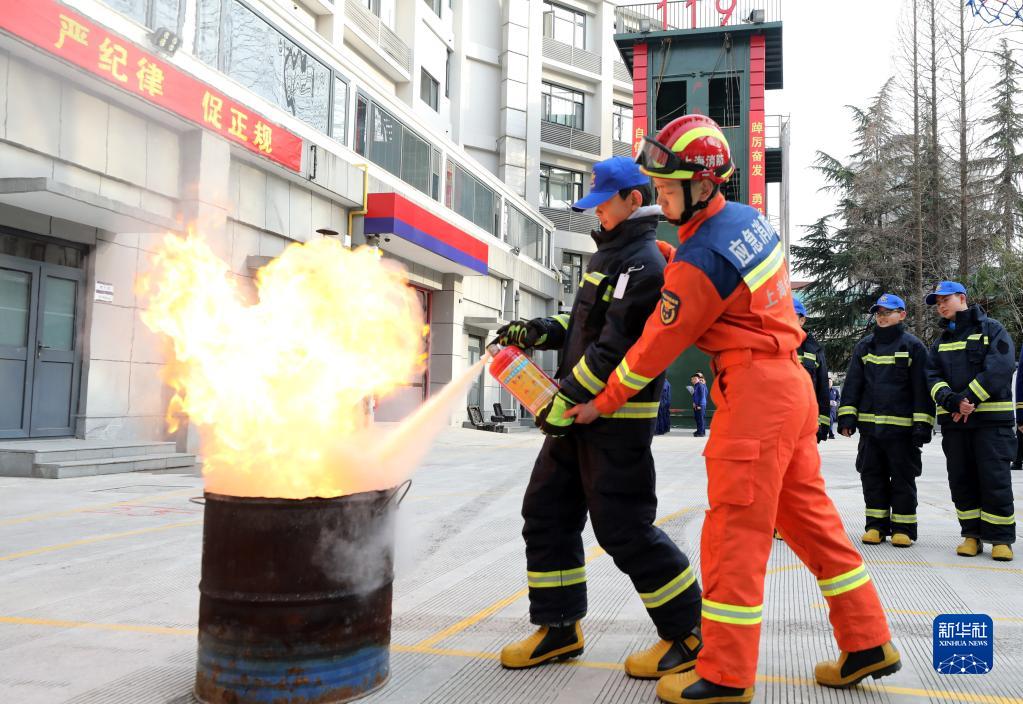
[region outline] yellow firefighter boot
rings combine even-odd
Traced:
[[[884,538],[877,529],[868,529],[861,538],[861,543],[876,545],[884,541]]]
[[[533,634],[525,639],[509,644],[502,649],[500,659],[502,666],[511,669],[519,669],[533,667],[550,661],[567,659],[579,656],[584,651],[584,641],[580,624],[577,622],[570,626],[552,627],[542,626]]]
[[[662,639],[648,649],[629,655],[626,659],[624,666],[626,673],[634,678],[645,679],[655,679],[670,674],[687,671],[695,666],[697,655],[702,647],[702,640],[698,626],[687,636],[678,640],[666,640]]]
[[[752,701],[754,694],[754,687],[736,688],[719,685],[701,679],[694,669],[687,672],[665,676],[659,680],[655,693],[661,701],[670,704],[745,704]]]
[[[996,544],[998,545],[993,545],[991,554],[993,559],[997,561],[1013,561],[1013,552],[1010,545],[1004,544]]]
[[[982,552],[982,544],[977,538],[968,537],[956,548],[956,553],[961,556],[972,557]]]
[[[913,544],[913,540],[906,534],[902,533],[895,533],[891,538],[891,544],[896,547],[907,548]]]
[[[876,679],[897,672],[901,667],[901,658],[891,641],[881,646],[861,651],[841,653],[838,661],[826,661],[817,664],[815,668],[815,679],[820,685],[835,688],[846,688],[853,687],[868,676]]]

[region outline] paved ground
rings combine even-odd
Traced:
[[[188,703],[194,673],[202,508],[188,499],[202,493],[199,477],[170,471],[63,480],[0,479],[0,701],[21,704]],[[584,622],[588,650],[580,661],[522,672],[503,672],[495,658],[502,643],[529,632],[519,509],[521,495],[542,437],[534,432],[499,435],[452,428],[444,434],[420,471],[401,512],[395,592],[391,681],[364,702],[452,704],[465,702],[553,704],[655,702],[653,683],[628,680],[619,666],[627,654],[650,643],[656,636],[630,584],[588,535],[590,614]],[[1023,703],[1023,561],[996,564],[987,556],[970,560],[953,555],[958,536],[938,444],[927,446],[919,512],[922,540],[910,550],[860,546],[886,605],[905,665],[898,675],[847,693],[825,690],[811,683],[813,663],[834,651],[816,582],[783,543],[776,543],[769,570],[756,702],[954,702]],[[675,434],[655,440],[660,490],[660,524],[697,564],[705,489],[700,440]],[[996,638],[995,671],[985,676],[941,676],[931,668],[931,625],[934,614],[979,611],[994,617]],[[863,510],[858,478],[852,467],[855,441],[842,439],[822,445],[828,487],[853,537],[860,534]],[[1017,506],[1023,496],[1023,476],[1015,475]]]

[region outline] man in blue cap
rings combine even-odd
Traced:
[[[1010,466],[1016,453],[1014,408],[1011,383],[1016,360],[1011,338],[999,322],[989,317],[978,304],[968,304],[966,288],[959,282],[943,281],[925,299],[926,305],[936,305],[943,330],[932,346],[928,368],[929,391],[936,404],[951,491],[964,540],[957,548],[957,555],[972,557],[981,552],[985,542],[992,545],[992,558],[1001,561],[1012,561],[1015,536],[1015,518]]]
[[[652,678],[693,668],[702,643],[700,628],[701,590],[686,555],[653,522],[656,513],[655,472],[651,445],[664,375],[658,376],[623,407],[589,425],[574,426],[564,411],[595,398],[639,336],[660,299],[666,258],[655,237],[661,208],[652,205],[653,195],[648,179],[631,159],[618,157],[595,164],[591,193],[573,205],[577,210],[595,208],[601,227],[592,234],[597,246],[569,314],[512,323],[497,332],[500,343],[562,351],[562,362],[557,374],[561,390],[537,420],[547,436],[531,474],[522,507],[531,621],[540,628],[531,635],[502,649],[501,664],[508,668],[525,668],[582,654],[584,644],[580,621],[587,612],[585,557],[581,535],[588,512],[597,541],[632,580],[661,639],[649,649],[628,656],[624,670],[633,677]]]
[[[810,331],[805,329],[807,314],[805,306],[798,298],[793,297],[793,305],[800,325],[804,330],[806,337],[803,343],[797,350],[798,358],[811,377],[819,411],[818,420],[817,442],[826,441],[831,434],[828,370],[823,347],[816,340]]]
[[[922,342],[903,328],[906,315],[905,302],[895,294],[884,293],[870,309],[876,324],[875,330],[857,343],[850,359],[838,414],[839,433],[849,438],[858,429],[862,433],[855,467],[860,474],[865,504],[865,532],[861,539],[865,544],[880,544],[890,535],[893,547],[909,548],[917,538],[917,493],[915,481],[922,471],[921,447],[932,439],[935,407],[927,391],[927,350]]]

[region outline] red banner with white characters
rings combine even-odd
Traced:
[[[633,63],[633,130],[632,141],[634,158],[638,156],[643,147],[643,141],[647,131],[648,119],[647,71],[648,61],[648,45],[644,43],[638,43],[634,46]]]
[[[171,112],[294,171],[301,170],[302,139],[158,57],[53,0],[0,0],[0,29],[139,97]]]
[[[748,185],[749,204],[766,216],[766,174],[765,117],[764,95],[765,91],[765,35],[755,35],[750,38],[750,92]]]

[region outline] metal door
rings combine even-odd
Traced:
[[[84,276],[82,270],[0,255],[0,438],[48,437],[73,435],[78,398],[81,357],[80,325],[82,306],[81,292]]]

